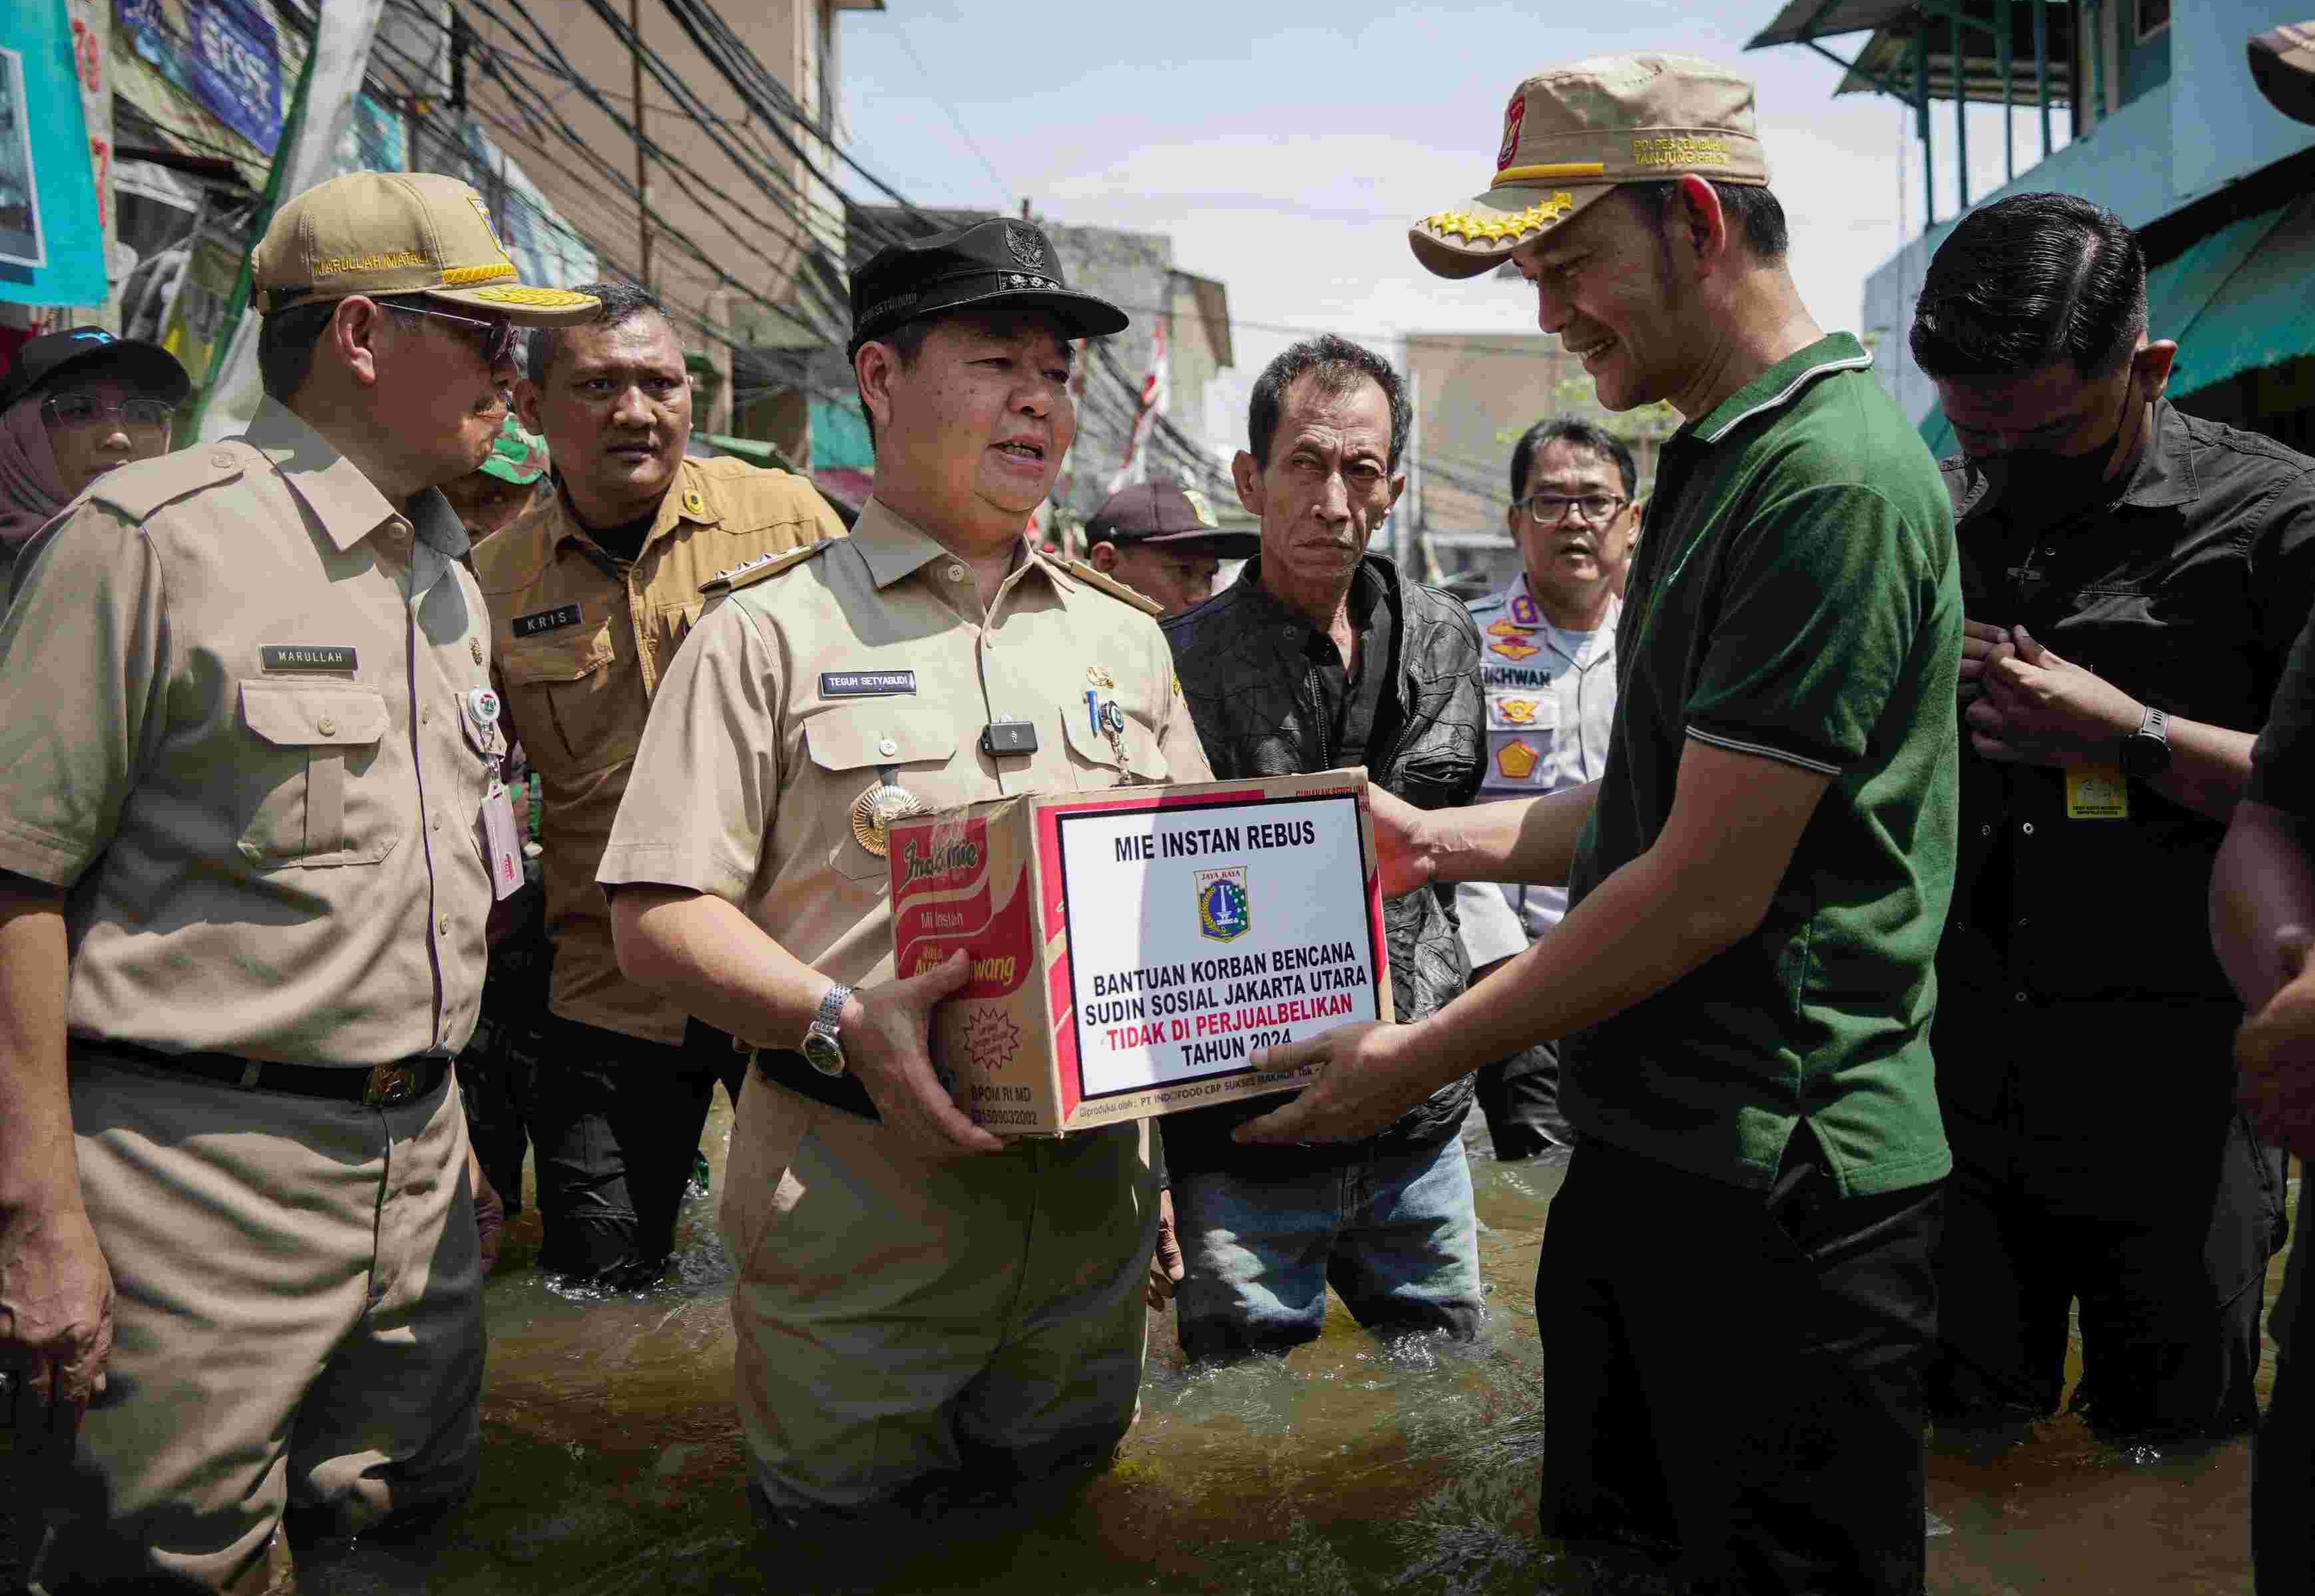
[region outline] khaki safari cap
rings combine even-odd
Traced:
[[[1521,84],[1506,108],[1494,179],[1484,193],[1423,218],[1408,233],[1417,260],[1434,275],[1457,279],[1476,276],[1505,261],[1518,246],[1571,218],[1621,182],[1665,181],[1690,173],[1713,182],[1766,185],[1770,172],[1754,126],[1754,92],[1752,81],[1710,61],[1662,54],[1593,58],[1543,72]]]
[[[462,181],[436,173],[357,172],[336,177],[302,192],[280,207],[253,257],[253,289],[262,314],[350,296],[416,294],[506,316],[517,325],[551,325],[586,322],[597,314],[599,302],[590,295],[519,283],[518,269],[495,234],[480,194]]]

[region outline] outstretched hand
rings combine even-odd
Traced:
[[[1251,1061],[1255,1069],[1281,1072],[1318,1064],[1324,1071],[1283,1105],[1237,1128],[1233,1136],[1238,1142],[1292,1145],[1356,1140],[1385,1129],[1428,1096],[1431,1087],[1416,1072],[1422,1060],[1406,1048],[1407,1026],[1370,1022],[1343,1026],[1309,1039],[1280,1044],[1256,1051]]]
[[[1377,847],[1380,894],[1387,899],[1397,898],[1431,883],[1437,875],[1437,844],[1431,829],[1431,816],[1370,782],[1367,793]]]

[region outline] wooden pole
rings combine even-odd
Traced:
[[[629,0],[629,17],[632,37],[631,78],[635,136],[635,185],[637,190],[639,276],[643,287],[649,290],[652,284],[652,237],[647,206],[647,157],[644,133],[643,40],[640,22],[640,0]]]

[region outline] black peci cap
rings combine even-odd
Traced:
[[[182,403],[191,393],[191,382],[182,365],[168,350],[150,342],[120,340],[101,327],[76,327],[31,339],[21,346],[12,365],[0,377],[0,410],[71,373],[116,375],[173,403]]]
[[[1127,486],[1113,493],[1085,524],[1088,544],[1108,541],[1123,545],[1162,547],[1184,554],[1211,555],[1219,559],[1247,559],[1260,552],[1258,533],[1225,531],[1218,524],[1202,495],[1170,482],[1161,481]]]
[[[980,306],[1042,308],[1055,315],[1071,337],[1110,335],[1123,331],[1131,321],[1126,313],[1102,298],[1068,288],[1052,244],[1038,227],[1024,220],[992,219],[927,237],[886,246],[853,274],[849,291],[854,328],[848,353],[909,320]]]

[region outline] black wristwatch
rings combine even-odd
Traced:
[[[2121,767],[2126,775],[2144,781],[2160,776],[2169,768],[2173,754],[2167,732],[2169,715],[2164,712],[2148,705],[2138,730],[2122,740]]]

